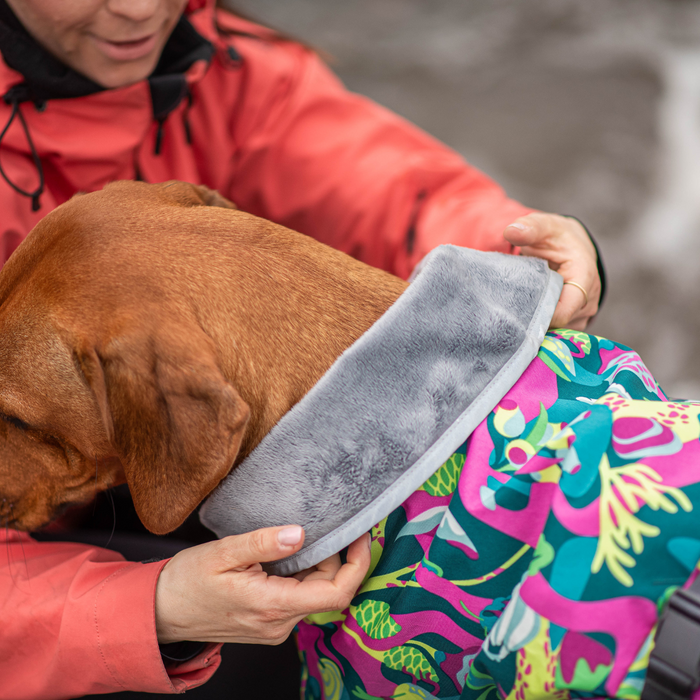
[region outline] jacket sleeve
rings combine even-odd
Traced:
[[[233,134],[237,149],[236,175],[229,195],[241,208],[296,229],[373,265],[406,278],[423,255],[442,242],[480,249],[513,252],[501,233],[516,218],[533,211],[508,198],[502,189],[485,175],[465,162],[459,155],[398,116],[366,98],[347,91],[313,52],[291,42],[239,38],[234,43],[242,58],[241,98],[234,115]]]
[[[146,564],[127,562],[116,552],[72,543],[38,543],[24,533],[5,530],[0,535],[0,604],[2,633],[0,637],[0,700],[56,700],[94,694],[132,690],[156,693],[179,693],[202,684],[209,679],[220,663],[220,645],[209,645],[195,659],[166,670],[161,659],[155,631],[154,600],[156,581],[165,561]]]

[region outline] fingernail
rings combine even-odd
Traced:
[[[278,543],[289,546],[298,544],[301,539],[303,531],[302,526],[292,526],[282,529],[278,534]]]
[[[372,543],[371,533],[367,533],[366,540],[367,546],[370,551],[371,551],[371,547]]]
[[[525,224],[517,222],[508,225],[507,228],[513,228],[517,229],[521,231],[525,231],[529,230],[529,226]]]

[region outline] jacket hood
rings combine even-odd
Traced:
[[[127,95],[130,87],[107,89],[62,63],[36,41],[19,21],[5,0],[0,0],[0,48],[6,68],[5,75],[0,75],[0,91],[6,104],[12,107],[9,118],[0,134],[1,142],[16,117],[23,128],[37,175],[38,185],[32,190],[24,188],[10,178],[0,164],[0,174],[16,192],[31,199],[33,212],[39,210],[45,182],[43,166],[26,119],[19,107],[23,102],[33,102],[38,111],[43,111],[48,100],[79,98],[108,93]],[[208,65],[215,51],[214,44],[195,29],[188,16],[198,15],[199,23],[215,37],[214,2],[192,2],[176,25],[165,46],[155,70],[147,79],[151,101],[153,118],[159,123],[154,152],[160,153],[164,122],[183,100],[191,101],[188,72],[197,64]],[[190,143],[189,124],[185,117],[187,139]],[[239,59],[233,50],[229,48],[230,58]]]
[[[4,0],[0,0],[0,50],[7,65],[21,76],[22,80],[5,91],[3,97],[7,103],[29,101],[39,104],[50,99],[84,97],[107,89],[65,65],[46,50],[28,33]],[[203,60],[208,62],[215,51],[212,42],[197,32],[184,14],[175,27],[165,46],[159,62],[148,80],[153,100],[153,112],[156,119],[165,118],[186,94],[186,82],[184,74],[196,61]]]

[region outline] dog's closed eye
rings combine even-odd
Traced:
[[[29,425],[20,419],[13,416],[8,415],[4,414],[0,414],[0,419],[8,423],[21,430],[26,430],[31,429]]]

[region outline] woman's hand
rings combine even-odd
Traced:
[[[341,566],[337,555],[326,560],[313,569],[291,578],[268,576],[262,569],[260,562],[274,561],[291,555],[301,548],[304,536],[303,529],[297,525],[262,529],[244,535],[228,537],[184,550],[173,557],[164,567],[157,582],[155,610],[158,641],[164,643],[186,640],[192,641],[279,644],[286,639],[297,622],[309,614],[346,608],[361,584],[370,564],[369,535],[364,535],[349,547],[346,564]]]
[[[536,212],[520,218],[505,228],[504,236],[511,244],[521,247],[521,254],[543,258],[548,261],[550,268],[560,273],[564,279],[565,284],[550,324],[550,328],[565,327],[583,331],[593,316],[597,313],[601,290],[601,282],[598,274],[596,250],[589,236],[582,225],[574,219],[554,214]],[[588,299],[581,290],[577,285],[585,290]]]

